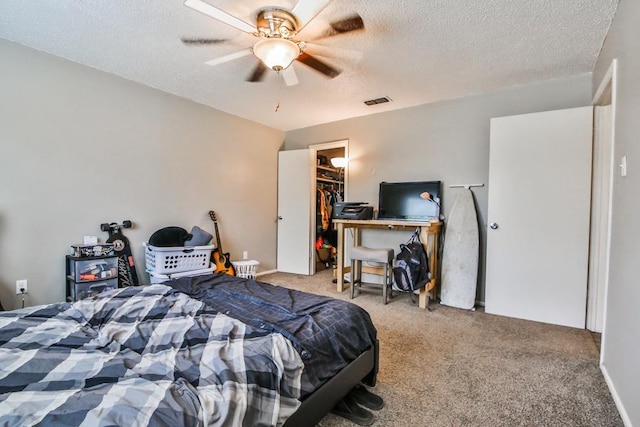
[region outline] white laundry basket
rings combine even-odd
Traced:
[[[232,261],[237,277],[255,279],[258,266],[259,266],[259,261],[253,260],[245,260],[241,261]]]
[[[205,269],[210,267],[210,258],[214,245],[203,246],[183,247],[156,247],[143,242],[145,249],[145,256],[146,268],[154,273],[166,275],[181,272],[196,270]]]
[[[171,274],[163,274],[157,273],[152,270],[148,269],[146,270],[150,277],[150,284],[159,284],[163,283],[172,279],[183,277],[191,277],[203,275],[208,274],[213,274],[214,267],[211,268],[195,270],[188,271]]]

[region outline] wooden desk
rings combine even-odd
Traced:
[[[441,221],[433,222],[390,220],[362,220],[332,219],[337,228],[337,292],[343,292],[345,288],[344,274],[350,270],[350,267],[345,267],[344,263],[345,257],[345,229],[350,228],[354,230],[354,245],[359,247],[361,240],[361,229],[379,229],[411,231],[413,229],[420,228],[420,238],[428,255],[431,274],[431,281],[424,287],[420,289],[419,300],[419,308],[426,308],[428,300],[428,292],[432,292],[432,297],[435,298],[436,289],[438,274],[438,252],[439,236],[442,225]],[[397,254],[398,248],[394,248]]]

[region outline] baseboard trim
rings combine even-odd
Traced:
[[[278,271],[274,269],[275,270],[270,270],[257,273],[256,276],[256,277],[265,275],[275,273]]]
[[[603,374],[606,383],[612,396],[625,427],[633,427],[632,423],[626,410],[618,394],[614,384],[607,370],[605,365],[601,364],[600,369]]]

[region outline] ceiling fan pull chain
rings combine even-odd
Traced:
[[[281,92],[281,89],[284,83],[284,78],[282,74],[281,70],[277,70],[278,80],[277,87],[275,112],[278,112],[280,105],[279,100]]]

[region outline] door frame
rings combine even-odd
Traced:
[[[615,171],[615,130],[617,79],[617,59],[614,59],[600,83],[592,101],[593,107],[610,105],[610,148],[610,161],[606,164],[601,164],[599,168],[593,170],[593,184],[601,182],[603,176],[608,175],[609,181],[607,192],[600,200],[599,206],[592,206],[591,234],[593,238],[590,243],[589,272],[589,282],[587,312],[587,330],[602,332],[601,348],[604,348],[608,286],[609,282],[609,269],[611,238],[611,222],[613,187],[613,179]],[[594,153],[603,142],[596,129],[594,129]],[[600,227],[599,218],[604,214],[608,216],[605,228]],[[594,107],[594,114],[598,114],[598,109]],[[604,358],[601,351],[601,363]]]
[[[317,153],[320,151],[338,148],[343,148],[345,158],[349,159],[348,145],[350,141],[347,139],[309,145],[310,155],[310,159],[317,159]],[[312,197],[312,203],[311,210],[312,214],[311,223],[311,230],[312,236],[315,235],[316,225],[316,217],[315,213],[317,208],[316,203],[316,197]],[[312,255],[310,258],[311,259],[310,274],[312,275],[316,273],[315,251],[315,239],[312,238],[311,246],[309,250]],[[343,174],[343,188],[344,200],[347,200],[349,162],[347,160],[347,164],[344,169]],[[317,162],[314,162],[313,171],[313,176],[317,176],[317,169],[316,171]]]

